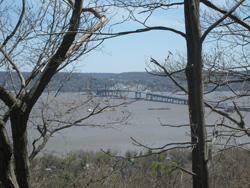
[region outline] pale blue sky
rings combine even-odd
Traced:
[[[165,59],[168,55],[168,50],[173,53],[177,50],[182,51],[185,49],[185,40],[181,36],[168,31],[149,31],[144,33],[134,34],[127,35],[105,40],[101,47],[101,50],[97,51],[92,51],[82,58],[81,61],[73,64],[75,71],[84,73],[95,72],[109,73],[134,72],[140,72],[145,71],[146,62],[152,57],[160,61]],[[170,27],[184,32],[183,17],[183,7],[181,6],[177,9],[172,9],[167,11],[159,9],[153,13],[147,21],[147,26],[161,26]],[[113,28],[113,32],[120,32],[146,28],[136,22],[131,21],[121,25],[117,25]],[[111,10],[111,13],[118,13],[113,18],[111,14],[107,15],[108,19],[112,18],[106,27],[108,29],[110,24],[113,24],[121,21],[123,16],[126,17],[126,13],[123,9],[119,10],[116,9],[115,11]],[[147,14],[139,14],[135,16],[141,21],[145,21]],[[22,71],[30,71],[32,67],[26,66],[20,67]],[[14,2],[18,4],[12,4],[14,5],[22,7],[20,2]],[[69,66],[65,69],[71,70],[72,66]],[[87,6],[88,0],[84,2]],[[0,6],[4,7],[4,3]],[[107,30],[103,31],[107,33]]]
[[[104,41],[102,51],[94,51],[90,52],[86,58],[78,65],[77,71],[84,72],[92,72],[113,73],[145,71],[146,61],[151,57],[152,57],[160,61],[165,59],[168,55],[168,50],[175,54],[176,50],[181,51],[185,50],[185,41],[183,37],[174,33],[167,31],[148,31],[148,32],[117,37]],[[159,26],[172,27],[183,32],[184,32],[184,28],[183,19],[183,8],[179,9],[164,11],[160,11],[153,14],[148,21],[149,26]],[[132,30],[144,27],[136,23],[128,23],[125,25],[119,25],[115,27],[115,31],[123,31]],[[140,19],[143,20],[144,16],[140,14]],[[113,21],[114,22],[120,19],[116,17]]]
[[[171,51],[173,53],[177,50],[183,51],[185,47],[185,40],[181,37],[174,34],[170,32],[162,31],[151,31],[150,33],[146,33],[134,34],[117,38],[110,39],[105,41],[102,50],[105,52],[97,51],[91,52],[82,62],[81,72],[109,72],[116,73],[136,71],[145,71],[146,61],[151,57],[152,57],[158,60],[164,60],[168,55],[168,51]]]
[[[97,51],[91,51],[90,53],[83,57],[81,61],[77,63],[75,71],[85,73],[95,72],[108,73],[135,72],[143,72],[147,66],[146,62],[149,62],[150,56],[159,61],[163,61],[168,55],[168,51],[171,51],[174,55],[177,51],[185,53],[186,43],[183,37],[169,31],[159,31],[152,31],[136,34],[127,35],[105,40],[101,47],[101,50]],[[163,26],[173,28],[180,31],[185,32],[183,12],[183,6],[179,6],[178,9],[173,9],[165,11],[160,9],[154,12],[147,21],[147,26]],[[121,25],[117,25],[113,28],[113,32],[120,32],[139,29],[144,27],[137,23],[132,21]],[[110,20],[109,24],[120,22],[122,16],[127,16],[124,10],[117,10],[117,15]],[[145,20],[147,14],[140,14],[136,17],[141,21]],[[25,71],[30,70],[26,67],[24,67]],[[66,68],[70,71],[71,66]],[[108,15],[106,16],[109,18],[112,16]]]
[[[163,61],[168,55],[168,51],[172,51],[173,55],[177,51],[182,52],[186,52],[186,42],[182,36],[168,31],[148,31],[148,32],[136,34],[132,34],[111,39],[106,40],[103,44],[102,50],[106,53],[99,51],[95,51],[88,54],[88,57],[83,60],[80,64],[78,70],[82,72],[95,72],[114,73],[144,71],[147,66],[146,63],[151,57],[159,61]],[[160,9],[154,12],[147,21],[148,26],[161,26],[170,27],[185,33],[184,18],[184,13],[183,6],[179,6],[178,9],[162,10]],[[114,28],[114,32],[133,30],[144,27],[134,22],[123,25],[119,25]],[[118,13],[116,17],[112,19],[112,22],[120,21],[122,15],[127,14],[123,11]],[[221,6],[225,0],[213,0],[212,2]],[[136,17],[142,21],[146,18],[146,14],[141,14]],[[201,4],[202,9],[206,7]]]

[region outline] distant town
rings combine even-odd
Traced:
[[[136,72],[114,73],[81,73],[63,72],[55,75],[52,79],[49,85],[45,91],[56,92],[54,91],[67,92],[84,92],[95,91],[101,89],[122,90],[126,90],[146,92],[159,92],[178,91],[179,89],[174,84],[168,77],[160,76],[155,75],[145,72]],[[4,72],[0,72],[0,83],[10,88],[11,91],[15,89],[10,87],[12,87],[12,79],[8,78],[10,76]],[[187,88],[185,77],[185,75],[177,75],[175,79],[184,87]],[[17,73],[13,72],[12,76],[15,83],[16,89],[21,86]],[[204,89],[208,90],[213,88],[213,85],[207,84]],[[220,87],[220,90],[226,90],[229,88],[224,87]],[[29,73],[24,71],[24,77],[27,77]],[[237,89],[238,85],[236,83],[233,88]],[[36,77],[32,79],[36,80]],[[31,83],[30,87],[33,85]]]

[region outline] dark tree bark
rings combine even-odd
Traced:
[[[209,187],[208,178],[207,155],[206,132],[203,94],[204,96],[203,87],[203,70],[202,50],[201,31],[199,9],[199,0],[186,0],[184,5],[185,15],[186,36],[187,52],[187,64],[186,73],[188,86],[189,111],[191,130],[191,140],[192,144],[197,144],[197,147],[194,147],[192,151],[192,168],[193,172],[198,175],[193,177],[193,188],[204,187]]]
[[[193,37],[190,23],[190,18],[189,14],[188,5],[185,5],[185,14],[186,20],[185,18],[186,26],[186,35],[187,55],[187,63],[186,72],[188,87],[188,96],[189,106],[188,104],[189,112],[190,129],[191,133],[191,143],[195,145],[197,145],[198,141],[198,133],[197,118],[196,120],[197,115],[197,111],[195,107],[195,93],[193,88],[195,87],[194,66],[193,68],[194,56],[191,54],[195,54],[193,45],[192,41]],[[201,183],[198,176],[200,174],[200,168],[198,168],[198,164],[200,164],[200,162],[198,152],[198,148],[194,147],[192,151],[192,170],[197,176],[193,176],[193,187],[201,187]]]
[[[15,168],[15,172],[17,179],[17,181],[20,187],[30,187],[30,168],[29,170],[30,164],[29,159],[28,146],[27,125],[28,117],[28,113],[21,114],[22,110],[23,109],[17,108],[19,107],[14,107],[14,109],[12,110],[10,119],[11,123],[12,130],[13,144],[14,158]]]
[[[19,187],[15,176],[14,173],[14,172],[11,159],[12,157],[12,150],[11,143],[8,137],[8,135],[6,131],[6,129],[4,129],[5,123],[2,121],[1,120],[0,127],[0,135],[1,133],[0,142],[0,167],[1,171],[0,175],[0,179],[4,187],[8,187],[13,188]]]

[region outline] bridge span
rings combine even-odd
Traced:
[[[104,89],[102,90],[97,90],[96,95],[103,96],[112,96],[120,98],[128,98],[126,97],[133,98],[139,100],[154,101],[168,103],[180,104],[184,105],[188,105],[188,100],[186,99],[169,96],[162,95],[160,94],[156,94],[144,92],[135,91],[127,90],[108,90]],[[212,106],[216,108],[223,109],[232,108],[232,112],[235,111],[234,106],[228,106],[227,102],[226,104],[222,103],[222,104],[211,103]],[[250,106],[242,106],[238,108],[241,111],[250,111]],[[133,95],[134,92],[134,97],[132,97]]]
[[[103,96],[111,96],[124,98],[125,97],[129,94],[127,93],[135,93],[134,98],[138,100],[156,101],[159,102],[172,103],[186,105],[188,105],[188,100],[186,99],[179,98],[175,97],[162,95],[158,94],[155,94],[143,92],[134,91],[122,90],[108,90],[105,89],[101,90],[97,90],[96,95]]]
[[[146,97],[144,98],[141,97],[142,93],[143,92],[135,92],[135,99],[143,99],[151,101],[163,102],[168,103],[172,103],[179,104],[188,105],[188,101],[187,99],[183,99],[175,97],[167,96],[158,94],[146,93]]]

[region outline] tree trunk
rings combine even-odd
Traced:
[[[201,30],[199,16],[199,0],[185,0],[184,8],[185,12],[186,37],[187,47],[187,53],[188,59],[186,73],[188,85],[189,112],[190,117],[191,131],[191,140],[192,144],[196,144],[192,151],[192,168],[193,172],[198,175],[193,177],[193,188],[204,188],[209,186],[208,176],[207,159],[206,133],[205,121],[203,93],[203,73],[202,75],[203,67],[202,53]]]
[[[200,171],[199,164],[200,164],[197,145],[198,141],[197,118],[196,120],[197,114],[196,116],[197,112],[195,105],[195,93],[194,89],[195,87],[194,66],[193,68],[194,56],[191,54],[195,54],[193,45],[192,40],[193,42],[192,30],[188,27],[191,27],[190,22],[191,21],[187,19],[190,16],[184,16],[186,17],[186,32],[187,58],[187,65],[186,74],[188,86],[188,96],[189,106],[188,104],[189,110],[189,114],[191,137],[191,143],[197,147],[193,147],[192,152],[192,170],[195,174],[199,175],[197,176],[193,176],[193,188],[198,188],[202,187],[200,179],[202,177],[197,177],[199,176],[201,172]],[[186,10],[184,14],[187,14]]]
[[[0,127],[0,136],[1,134],[0,141],[0,170],[1,168],[0,175],[0,179],[4,187],[14,188],[18,188],[19,187],[17,183],[16,178],[14,174],[14,169],[12,163],[12,152],[11,143],[9,139],[8,135],[5,128],[4,129],[5,123],[2,121],[1,120]]]
[[[27,188],[30,187],[30,175],[29,166],[30,166],[28,150],[28,146],[27,125],[28,117],[27,113],[23,113],[21,109],[22,108],[14,107],[13,111],[12,111],[10,119],[11,123],[13,140],[13,151],[14,155],[15,171],[16,176],[19,186],[23,188]]]

